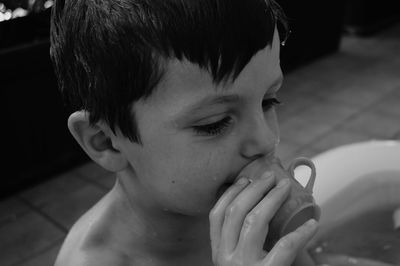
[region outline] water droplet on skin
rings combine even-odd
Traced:
[[[348,261],[349,263],[353,264],[357,264],[358,263],[357,259],[350,257],[349,256]]]
[[[387,244],[383,246],[383,250],[386,250],[391,249],[392,246],[389,244]]]
[[[315,248],[315,252],[317,253],[321,253],[323,251],[322,247],[318,246],[319,247]]]

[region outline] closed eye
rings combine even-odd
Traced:
[[[193,130],[194,130],[196,134],[203,136],[213,136],[222,134],[231,124],[232,122],[232,118],[228,116],[216,122],[208,124],[202,125],[193,126]]]
[[[264,111],[265,112],[271,109],[273,106],[281,104],[281,102],[276,98],[267,98],[269,99],[264,99],[262,102],[262,107]]]

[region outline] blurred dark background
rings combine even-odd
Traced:
[[[0,0],[0,82],[3,118],[2,129],[4,144],[2,166],[2,182],[0,188],[0,199],[48,178],[88,160],[70,135],[66,125],[68,114],[61,101],[49,56],[49,23],[52,1],[36,0]],[[321,57],[337,52],[342,34],[350,34],[362,37],[372,35],[384,29],[400,19],[400,0],[383,0],[378,2],[370,0],[349,0],[321,1],[317,0],[299,1],[279,0],[289,19],[292,33],[287,43],[282,49],[281,61],[284,72],[290,72]]]
[[[0,0],[0,81],[3,119],[2,128],[5,149],[1,167],[2,171],[2,183],[0,187],[0,198],[5,197],[29,186],[42,181],[56,174],[87,160],[83,153],[70,135],[67,126],[67,114],[57,90],[57,84],[49,56],[49,21],[52,2],[39,0]]]

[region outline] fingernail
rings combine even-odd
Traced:
[[[265,172],[262,174],[261,179],[269,179],[273,177],[273,173],[269,171]]]
[[[245,177],[242,177],[238,179],[237,184],[239,185],[243,185],[249,182],[249,179]]]
[[[317,221],[316,220],[312,218],[312,219],[309,220],[304,224],[308,227],[315,227],[317,225]]]
[[[289,180],[287,178],[283,178],[285,179],[280,180],[277,185],[277,188],[282,188],[289,184]]]

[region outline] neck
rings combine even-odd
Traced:
[[[199,253],[199,251],[210,250],[209,227],[208,215],[190,216],[172,212],[154,204],[132,185],[128,182],[124,182],[124,178],[119,178],[114,188],[115,194],[119,196],[120,205],[123,209],[123,213],[129,213],[123,217],[124,224],[127,229],[129,239],[134,239],[132,245],[144,247],[147,251],[166,254],[170,257],[176,255],[176,256]]]

